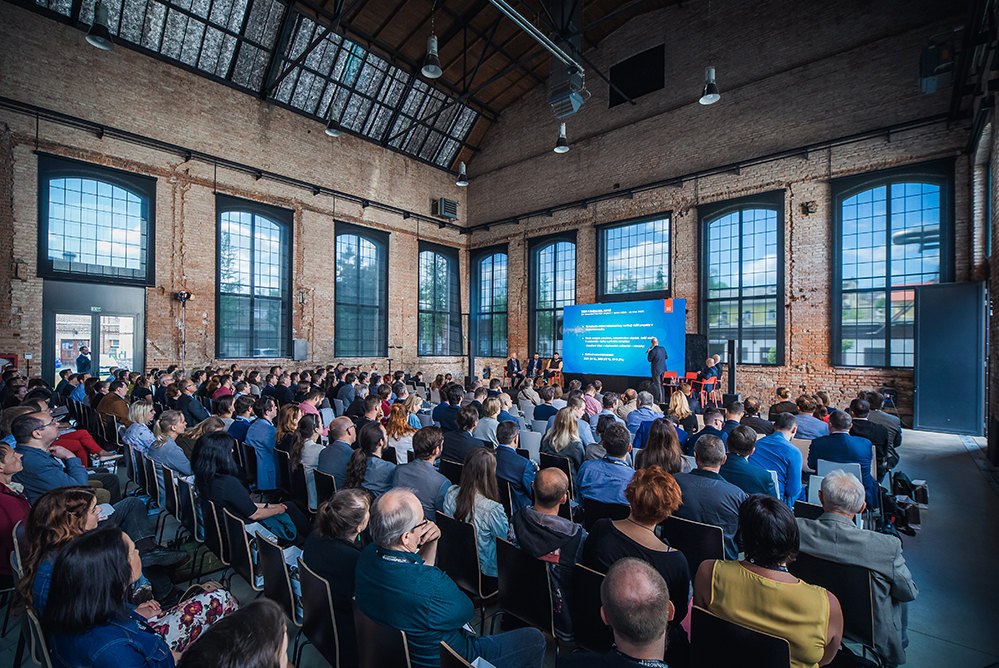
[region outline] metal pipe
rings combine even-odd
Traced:
[[[568,66],[573,67],[577,69],[581,77],[585,74],[583,67],[567,54],[563,50],[517,12],[503,0],[489,0],[489,2],[517,24],[540,43],[552,54]]]

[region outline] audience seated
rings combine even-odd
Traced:
[[[497,429],[496,466],[496,475],[500,485],[504,481],[510,484],[512,512],[516,513],[519,509],[530,505],[532,485],[539,466],[533,461],[518,454],[516,450],[519,446],[519,425],[512,421],[505,421],[500,423]]]
[[[675,511],[677,517],[723,528],[726,555],[728,559],[736,559],[739,552],[735,540],[739,525],[739,507],[747,495],[738,487],[726,481],[719,473],[721,467],[726,461],[725,445],[717,436],[705,435],[699,439],[695,452],[697,468],[689,473],[676,474],[676,481],[682,492],[682,505]]]
[[[15,584],[9,557],[14,549],[13,540],[13,531],[16,523],[26,521],[30,508],[30,504],[25,496],[12,488],[12,476],[22,470],[21,456],[5,443],[0,442],[0,589],[9,589]]]
[[[668,650],[667,631],[676,611],[670,597],[671,591],[662,576],[649,564],[639,559],[627,558],[618,561],[608,571],[601,586],[601,619],[613,630],[614,648],[606,655],[598,655],[586,652],[576,652],[561,656],[557,663],[557,668],[610,668],[620,666],[664,666],[663,660]]]
[[[772,422],[763,419],[759,417],[759,412],[761,407],[758,399],[750,397],[745,400],[744,405],[744,414],[739,424],[750,427],[759,435],[768,436],[774,432],[774,427]]]
[[[411,415],[408,411],[404,403],[396,402],[390,409],[385,427],[388,445],[394,448],[400,463],[405,463],[407,459],[407,452],[413,451],[413,437],[420,427],[413,427],[409,420]]]
[[[543,400],[538,392],[535,388],[535,382],[534,378],[526,378],[518,394],[518,399],[529,400],[533,406],[537,406],[543,403]]]
[[[647,391],[637,392],[637,401],[636,408],[628,413],[626,418],[627,427],[632,434],[636,433],[643,422],[654,420],[661,417],[661,413],[653,410],[654,400],[653,395]]]
[[[543,420],[547,421],[557,413],[559,409],[555,407],[553,403],[556,392],[554,386],[545,386],[540,389],[539,395],[542,401],[541,405],[536,405],[534,411],[534,420]]]
[[[867,401],[860,399],[855,399],[850,403],[849,412],[853,419],[849,435],[868,439],[875,448],[877,469],[875,479],[878,481],[882,480],[889,469],[894,467],[898,462],[898,456],[891,447],[889,431],[885,426],[869,420],[870,406]]]
[[[366,404],[367,397],[369,396],[369,389],[367,385],[359,383],[354,387],[354,400],[348,405],[346,405],[344,415],[352,419],[356,425],[358,420],[364,415],[367,409]]]
[[[488,578],[497,578],[496,553],[496,538],[506,538],[509,529],[507,517],[499,499],[496,477],[496,458],[492,451],[482,448],[472,448],[465,458],[459,485],[451,487],[446,494],[444,502],[444,512],[458,520],[473,523],[475,530],[480,568],[483,575]]]
[[[660,418],[649,423],[645,423],[636,438],[636,442],[640,440],[643,431],[647,429],[648,433],[647,438],[643,440],[644,445],[635,456],[635,468],[648,468],[654,465],[673,475],[682,472],[689,472],[691,468],[690,464],[683,456],[679,434],[680,434],[668,418]]]
[[[740,425],[740,422],[745,412],[743,403],[739,401],[733,401],[728,404],[725,409],[725,421],[721,431],[727,435],[731,433],[734,429]]]
[[[782,387],[778,387],[776,391],[778,402],[770,406],[768,420],[775,423],[776,415],[783,413],[790,413],[797,416],[798,408],[795,402],[790,401],[790,391],[786,388]]]
[[[482,404],[482,409],[480,414],[480,418],[472,434],[475,438],[493,445],[497,445],[496,430],[499,424],[498,418],[501,408],[501,400],[496,396],[491,396],[486,398]]]
[[[916,599],[918,590],[905,563],[901,541],[894,536],[858,528],[852,519],[866,508],[864,486],[851,474],[836,470],[826,475],[822,481],[819,496],[824,512],[817,520],[797,519],[800,536],[800,552],[838,563],[859,566],[872,571],[874,613],[873,617],[874,649],[892,666],[905,663],[905,649],[908,643],[907,632],[907,603]]]
[[[703,415],[704,427],[696,433],[694,433],[684,446],[685,454],[690,455],[694,455],[697,443],[702,436],[713,436],[719,439],[724,443],[728,435],[721,430],[724,423],[724,414],[722,409],[710,407],[704,410]]]
[[[357,376],[353,373],[348,373],[344,378],[344,383],[338,391],[335,397],[336,399],[340,400],[345,408],[351,405],[355,399],[355,390],[357,386]]]
[[[308,496],[309,509],[315,509],[317,505],[315,485],[313,471],[317,467],[320,454],[324,448],[321,444],[321,431],[319,418],[308,413],[300,420],[289,449],[289,461],[292,473],[300,467],[304,467]]]
[[[616,423],[610,425],[604,431],[601,443],[607,455],[600,459],[583,462],[578,471],[576,479],[577,497],[584,499],[592,499],[606,503],[628,504],[625,491],[635,472],[625,459],[632,448],[630,436],[627,429],[622,425]]]
[[[730,433],[726,443],[727,451],[727,459],[718,472],[724,479],[742,489],[747,495],[758,494],[765,494],[777,497],[776,487],[773,479],[768,471],[747,460],[754,452],[757,439],[757,433],[747,426],[739,426]]]
[[[276,447],[276,428],[273,421],[278,414],[278,408],[274,399],[265,395],[258,399],[254,407],[257,419],[250,424],[246,436],[246,445],[253,448],[256,454],[257,476],[256,484],[259,490],[264,491],[277,489],[276,464],[276,457],[274,451]]]
[[[147,451],[147,456],[156,463],[157,479],[161,490],[165,489],[164,477],[162,468],[165,466],[185,476],[189,476],[193,474],[188,458],[177,444],[175,438],[184,432],[186,425],[183,414],[179,411],[166,411],[154,425],[154,434],[156,439]]]
[[[799,545],[798,527],[789,507],[768,495],[754,495],[744,500],[739,510],[739,523],[746,557],[744,561],[705,560],[699,567],[694,582],[694,603],[727,621],[788,640],[792,667],[802,668],[828,664],[836,655],[842,638],[843,626],[842,612],[835,596],[820,587],[810,585],[790,575],[786,567],[797,553]]]
[[[429,426],[419,430],[412,439],[415,458],[412,462],[401,464],[394,469],[391,483],[391,487],[404,487],[412,491],[421,502],[426,519],[431,520],[435,519],[437,511],[445,512],[444,507],[445,496],[452,485],[448,479],[437,471],[434,465],[443,452],[444,434],[438,427]]]
[[[690,385],[686,383],[682,383],[678,386],[677,391],[672,393],[667,411],[668,415],[673,416],[688,436],[692,436],[697,431],[698,423],[694,412],[695,408],[692,402]]]
[[[284,613],[280,606],[268,599],[261,599],[248,604],[209,627],[182,656],[178,668],[198,668],[210,666],[218,668],[285,668],[290,665],[287,660],[288,642],[287,624]],[[341,633],[339,643],[349,642]]]
[[[477,447],[485,447],[486,443],[472,436],[478,421],[478,414],[474,406],[466,406],[458,410],[455,422],[455,428],[450,431],[444,430],[444,442],[442,459],[459,463],[463,462],[469,451]]]
[[[198,439],[204,434],[224,430],[224,423],[223,419],[217,416],[211,416],[194,427],[174,437],[175,442],[180,448],[185,456],[189,460],[193,455],[193,450]]]
[[[176,402],[175,408],[183,413],[188,428],[191,428],[211,416],[207,410],[194,396],[198,388],[196,384],[190,380],[184,379],[177,384],[181,393]]]
[[[797,434],[797,438],[809,440],[829,435],[829,426],[822,420],[812,415],[812,413],[816,407],[816,403],[810,396],[802,394],[797,398],[796,403],[799,413],[795,416],[798,425]]]
[[[592,444],[595,440],[589,422],[586,418],[586,407],[582,394],[579,390],[575,390],[570,393],[565,406],[573,409],[577,419],[577,431],[584,448]],[[547,420],[546,432],[554,426],[555,414]]]
[[[575,476],[583,463],[584,455],[584,447],[579,434],[579,421],[576,410],[567,406],[558,412],[552,427],[543,437],[540,448],[541,453],[568,458],[571,463],[571,472]]]
[[[370,495],[362,489],[346,489],[339,491],[330,499],[320,504],[312,532],[306,540],[302,555],[303,562],[318,575],[329,581],[332,603],[338,629],[339,649],[342,663],[346,666],[355,666],[357,661],[357,648],[353,617],[353,600],[355,588],[355,569],[362,547],[358,536],[367,528],[370,516]]]
[[[815,470],[819,459],[839,463],[857,463],[861,466],[862,479],[866,492],[866,503],[872,508],[878,507],[878,486],[871,473],[873,450],[872,443],[867,439],[849,435],[852,424],[852,416],[842,411],[836,411],[830,415],[830,435],[812,440],[808,451],[807,464],[810,469]]]
[[[598,441],[597,425],[600,417],[606,415],[612,416],[619,423],[626,426],[626,422],[617,416],[614,411],[618,407],[620,402],[619,397],[615,392],[606,392],[601,399],[602,409],[590,416],[589,421],[591,432],[594,442]]]
[[[423,427],[418,415],[424,403],[422,398],[418,394],[414,393],[407,396],[403,404],[407,414],[407,423],[413,428],[418,430]]]
[[[234,416],[232,424],[228,427],[227,431],[238,441],[242,443],[245,442],[248,429],[250,425],[255,418],[254,412],[255,398],[251,395],[239,396],[235,401],[233,411]]]
[[[681,505],[681,490],[673,476],[655,466],[637,471],[626,490],[626,497],[631,506],[630,516],[623,520],[600,519],[593,525],[584,547],[582,564],[605,574],[619,560],[630,557],[647,562],[657,570],[667,583],[676,616],[670,630],[670,647],[666,661],[672,666],[686,666],[688,662],[689,644],[680,624],[686,616],[689,606],[690,575],[687,561],[683,554],[667,545],[655,535],[655,527],[672,514]]]
[[[131,424],[120,437],[123,442],[132,446],[144,454],[149,447],[156,439],[149,426],[152,422],[155,415],[155,411],[151,402],[146,400],[138,400],[133,402],[129,409],[129,417]]]
[[[343,489],[344,485],[347,465],[353,453],[353,448],[357,435],[356,428],[351,420],[344,416],[337,418],[331,423],[329,433],[329,443],[320,454],[317,469],[333,476],[337,489]]]
[[[462,627],[474,617],[474,605],[448,576],[434,566],[440,531],[434,523],[425,519],[419,500],[409,490],[395,489],[378,498],[371,512],[370,531],[374,543],[363,550],[356,569],[355,600],[362,612],[377,623],[406,632],[412,665],[417,668],[434,668],[439,666],[439,642],[444,641],[468,662],[482,657],[498,668],[542,668],[546,644],[543,634],[538,629],[526,628],[491,636],[475,636]]]
[[[129,420],[129,405],[125,398],[129,384],[123,380],[115,380],[109,384],[109,393],[102,398],[100,402],[96,407],[96,411],[100,414],[112,415],[116,418],[118,422],[127,428],[133,423]]]
[[[872,422],[886,427],[889,433],[889,449],[887,455],[890,464],[889,469],[897,463],[898,458],[897,449],[901,447],[902,439],[901,423],[898,416],[889,414],[881,410],[884,403],[884,396],[880,393],[871,391],[864,394],[870,408],[868,419]]]
[[[446,387],[442,392],[442,403],[435,408],[432,413],[433,420],[439,424],[442,430],[446,432],[455,431],[460,431],[457,421],[464,393],[461,387],[456,385]],[[476,410],[476,419],[479,413]]]
[[[749,462],[766,470],[777,472],[777,494],[789,507],[793,507],[794,502],[802,497],[803,491],[801,482],[802,462],[802,453],[790,440],[796,438],[797,422],[794,415],[788,412],[777,413],[773,434],[757,439],[754,452],[748,457]]]
[[[357,488],[362,487],[373,493],[377,497],[391,489],[392,476],[396,465],[382,458],[382,453],[387,441],[384,429],[379,423],[373,422],[363,426],[358,433],[357,446],[346,466],[344,488]]]

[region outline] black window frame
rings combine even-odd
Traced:
[[[777,280],[775,297],[776,303],[776,351],[774,364],[737,361],[741,365],[769,368],[785,366],[786,311],[785,304],[786,283],[785,232],[785,191],[781,189],[723,201],[698,207],[698,218],[700,229],[700,241],[698,319],[698,330],[710,340],[708,328],[709,305],[711,301],[737,301],[739,305],[737,355],[741,359],[743,332],[742,301],[755,301],[770,297],[743,296],[742,271],[742,219],[740,215],[739,250],[739,264],[740,280],[738,296],[711,299],[709,295],[710,271],[709,227],[711,222],[734,213],[752,209],[774,210],[777,217]],[[727,362],[727,350],[721,355]]]
[[[421,240],[418,245],[417,268],[417,351],[418,357],[458,357],[464,354],[461,317],[460,262],[459,249]],[[421,263],[420,256],[424,252],[430,252],[445,257],[448,261],[450,311],[425,310],[420,305],[419,293],[422,281],[420,274]],[[448,320],[446,326],[448,333],[447,351],[439,352],[435,347],[432,352],[423,352],[423,341],[421,333],[420,321],[423,314],[432,314],[435,325],[438,317],[444,317]]]
[[[506,357],[509,352],[509,256],[507,244],[500,244],[473,250],[470,254],[472,280],[471,282],[470,307],[473,339],[476,357]],[[501,311],[492,308],[487,312],[481,311],[481,265],[482,261],[495,255],[503,255],[506,259],[507,267],[506,308]],[[496,340],[493,335],[494,329],[494,319],[498,317],[502,317],[505,321],[505,328],[507,335],[503,341],[502,352],[497,352]],[[489,325],[490,343],[488,353],[479,345],[481,341],[479,333],[480,323],[481,318],[488,318]]]
[[[293,348],[292,342],[293,334],[292,320],[293,316],[292,294],[293,290],[294,257],[294,211],[217,193],[216,198],[216,260],[215,341],[216,359],[291,359]],[[221,352],[223,327],[219,326],[223,293],[221,289],[222,276],[221,267],[222,229],[222,215],[227,212],[243,212],[262,217],[285,227],[287,232],[287,251],[285,255],[287,267],[283,301],[285,335],[280,339],[284,349],[273,355],[252,355],[255,346],[251,345],[251,355],[247,356],[223,356]],[[253,303],[256,297],[253,293],[253,279],[255,272],[252,262],[253,251],[251,246],[251,266],[249,272],[251,283],[249,295],[251,338],[253,335]]]
[[[390,232],[383,231],[334,220],[334,355],[338,358],[384,358],[388,356],[388,270],[390,259]],[[380,311],[378,330],[381,334],[383,344],[376,354],[362,354],[358,352],[342,350],[340,346],[345,337],[341,336],[339,311],[341,307],[351,307],[359,309],[355,316],[359,318],[364,317],[364,304],[341,304],[339,285],[336,268],[338,263],[337,248],[339,236],[355,236],[366,239],[384,248],[385,255],[380,298],[381,304],[376,306]]]
[[[832,232],[831,274],[832,278],[830,343],[829,358],[831,367],[848,369],[910,369],[914,367],[891,365],[890,307],[886,309],[885,365],[847,365],[842,362],[842,307],[843,301],[842,276],[843,270],[842,205],[845,200],[865,191],[882,186],[887,188],[885,217],[887,222],[886,235],[891,234],[891,184],[896,183],[935,183],[940,186],[940,216],[939,283],[953,282],[955,272],[954,243],[955,233],[955,159],[947,158],[918,164],[882,170],[831,180]],[[884,293],[891,293],[891,243],[886,250],[885,264],[886,270]]]
[[[37,275],[42,278],[95,283],[149,287],[155,286],[155,238],[156,178],[87,162],[38,152],[37,196],[38,208],[37,252]],[[48,258],[49,181],[61,178],[77,178],[100,181],[123,188],[141,197],[146,225],[145,271],[143,276],[129,277],[113,274],[57,270],[52,260]]]
[[[534,352],[538,352],[537,329],[537,287],[539,279],[539,272],[538,263],[540,251],[550,245],[562,242],[568,242],[574,244],[575,254],[575,265],[573,269],[575,279],[575,292],[572,305],[576,305],[578,298],[578,270],[579,258],[577,236],[575,229],[563,232],[528,239],[529,272],[528,289],[529,303],[529,347],[528,356],[532,357]],[[561,343],[562,339],[557,326],[553,343],[553,350],[562,355]],[[563,311],[565,306],[549,309],[557,316],[560,307]],[[556,316],[555,322],[559,322]]]
[[[601,303],[665,299],[672,297],[673,259],[672,230],[673,211],[669,210],[656,214],[638,217],[598,226],[596,230],[597,264],[597,302]],[[667,220],[667,288],[663,290],[647,291],[639,291],[628,293],[609,293],[605,291],[607,264],[607,245],[604,234],[610,230],[664,219]]]

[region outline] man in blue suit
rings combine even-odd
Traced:
[[[663,375],[667,369],[666,364],[667,354],[664,348],[660,346],[657,339],[652,337],[650,346],[647,350],[647,358],[650,363],[651,369],[652,390],[655,401],[660,404],[663,400]]]
[[[510,483],[512,508],[514,513],[523,508],[531,505],[532,487],[539,466],[531,460],[523,457],[516,452],[519,442],[519,425],[512,421],[504,421],[499,424],[496,431],[498,446],[495,451],[496,461],[496,476],[499,483],[504,481]]]
[[[771,476],[770,472],[748,460],[749,456],[753,454],[757,438],[755,431],[746,426],[739,426],[730,432],[726,441],[727,457],[719,472],[726,481],[742,489],[747,495],[760,494],[765,494],[776,497],[778,496],[774,480]]]
[[[810,444],[807,461],[807,466],[815,471],[819,459],[840,463],[856,463],[860,465],[863,483],[866,493],[866,501],[869,507],[877,507],[879,498],[876,484],[871,474],[873,446],[869,439],[849,435],[852,424],[852,416],[845,412],[836,410],[829,417],[830,435],[814,439]]]

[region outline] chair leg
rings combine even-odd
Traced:
[[[8,624],[10,616],[10,610],[13,604],[13,596],[5,592],[4,597],[6,600],[6,609],[3,622],[2,629],[0,632],[0,637],[4,637],[6,636]]]
[[[19,636],[14,658],[13,667],[18,668],[23,664],[23,656],[26,644],[24,623],[22,623],[22,628]]]

